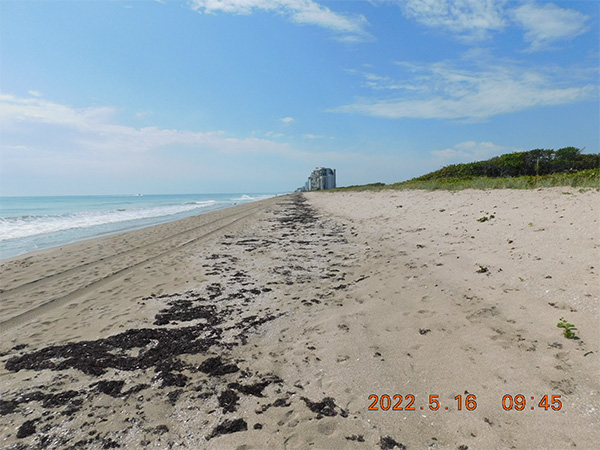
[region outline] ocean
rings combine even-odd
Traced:
[[[82,240],[150,226],[278,195],[274,194],[196,194],[174,195],[121,195],[99,196],[51,196],[29,197],[0,197],[0,259],[12,257],[36,250],[48,248]]]

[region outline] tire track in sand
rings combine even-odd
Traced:
[[[205,223],[177,232],[158,241],[136,246],[120,252],[83,263],[65,270],[45,276],[39,278],[8,289],[0,289],[0,293],[3,297],[11,295],[15,295],[28,289],[34,288],[39,289],[54,281],[66,278],[83,270],[91,270],[100,266],[105,266],[110,263],[140,250],[150,250],[155,247],[160,253],[160,247],[172,247],[167,241],[182,237],[188,234],[192,234],[200,229],[205,228],[223,221],[243,214],[248,211],[254,211],[264,208],[265,205],[260,205],[248,204],[246,205],[240,205],[234,212]],[[126,260],[123,264],[130,265]]]
[[[115,259],[122,255],[163,244],[172,238],[192,233],[200,229],[205,229],[228,219],[235,218],[200,235],[168,249],[157,253],[140,261],[114,271],[80,287],[64,295],[56,297],[38,306],[0,322],[0,334],[5,332],[17,326],[30,321],[59,306],[83,296],[88,293],[127,275],[144,265],[168,255],[182,250],[186,246],[193,244],[233,225],[255,214],[266,207],[270,206],[272,202],[261,203],[263,204],[249,208],[245,208],[242,212],[236,211],[235,213],[178,233],[167,237],[158,243],[146,244],[110,257]],[[103,259],[81,265],[42,279],[39,283],[47,283],[75,272],[88,265],[95,265],[106,264],[108,257]],[[31,282],[9,290],[13,295],[33,284],[38,288],[38,283]],[[4,290],[3,296],[9,292]]]

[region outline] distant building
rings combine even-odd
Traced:
[[[324,190],[331,189],[336,187],[336,169],[324,168],[320,167],[313,170],[303,188],[299,189],[305,191]]]

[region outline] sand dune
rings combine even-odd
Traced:
[[[7,448],[117,448],[209,448],[220,449],[471,448],[594,448],[599,437],[600,350],[598,266],[600,262],[599,193],[561,188],[532,191],[467,191],[455,192],[392,191],[376,193],[314,193],[274,198],[150,228],[48,250],[5,261],[0,268],[0,444]],[[566,339],[556,325],[562,316],[577,326],[577,339]]]

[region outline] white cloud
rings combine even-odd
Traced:
[[[363,78],[360,86],[376,90],[405,90],[412,91],[423,90],[424,87],[405,81],[407,80],[398,81],[389,76],[382,76],[367,72],[362,72],[352,69],[347,69],[346,71],[351,74]]]
[[[286,124],[288,124],[292,123],[295,119],[291,117],[283,117],[285,118],[281,118],[280,121]]]
[[[513,64],[491,65],[481,68],[457,68],[455,63],[440,62],[429,64],[398,63],[400,67],[406,70],[402,82],[397,82],[387,77],[379,77],[376,81],[371,75],[365,78],[377,84],[373,88],[397,92],[393,98],[361,98],[355,103],[331,109],[330,112],[350,113],[395,119],[407,118],[481,120],[494,116],[538,107],[560,105],[595,99],[598,94],[598,86],[590,81],[586,84],[571,73],[568,80],[563,79],[560,71],[533,69]]]
[[[135,116],[139,118],[141,118],[145,116],[152,115],[153,113],[153,111],[151,110],[147,110],[145,111],[141,111],[136,113]]]
[[[267,137],[276,138],[280,138],[286,136],[282,133],[278,133],[273,131],[269,131],[264,134],[266,138]]]
[[[75,109],[68,106],[55,103],[38,98],[21,98],[6,94],[0,94],[0,118],[3,128],[16,124],[26,122],[34,122],[65,126],[76,128],[80,131],[87,131],[93,128],[94,124],[102,122],[106,120],[115,113],[115,109],[103,107]]]
[[[437,150],[431,152],[439,164],[445,165],[459,163],[471,162],[484,160],[507,153],[519,150],[518,149],[496,145],[490,142],[485,142],[467,141],[462,143],[457,144],[452,147],[441,150]]]
[[[84,151],[105,152],[109,153],[122,152],[142,152],[176,145],[215,150],[224,153],[257,152],[289,152],[287,145],[263,139],[253,138],[242,139],[229,137],[222,131],[201,132],[153,127],[136,128],[118,124],[114,122],[115,109],[107,107],[75,108],[36,98],[22,98],[6,94],[0,94],[0,120],[7,145],[21,144],[21,142],[11,143],[7,139],[30,141],[37,138],[39,146],[50,145],[50,142],[44,143],[44,134],[58,136],[64,146],[67,142],[71,147]]]
[[[142,191],[153,192],[192,192],[197,189],[226,192],[231,189],[273,189],[274,183],[278,183],[278,189],[292,188],[289,177],[271,176],[283,167],[293,172],[300,163],[311,165],[320,155],[296,149],[286,142],[277,142],[274,138],[234,137],[222,131],[208,131],[204,132],[153,127],[133,127],[118,122],[116,109],[104,107],[77,108],[37,98],[24,98],[0,93],[0,123],[2,132],[0,178],[2,192],[6,195],[38,195],[44,192],[77,192],[81,193]]]
[[[365,29],[369,22],[361,15],[353,15],[338,13],[312,0],[191,0],[191,8],[200,13],[213,13],[220,12],[236,14],[250,14],[255,10],[262,10],[288,16],[291,21],[300,24],[316,25],[334,32],[339,40],[346,41],[358,41],[371,40],[372,36]]]
[[[397,0],[405,16],[429,27],[447,31],[466,39],[479,39],[487,37],[491,31],[498,31],[503,29],[506,25],[502,12],[502,7],[506,1],[500,0]]]
[[[557,41],[571,39],[588,31],[586,24],[589,18],[583,14],[574,10],[561,8],[551,3],[540,5],[533,3],[526,3],[512,10],[513,19],[526,30],[525,35],[525,40],[530,43],[530,50],[534,51],[546,48]]]

